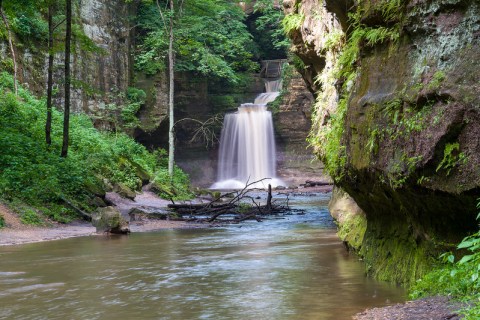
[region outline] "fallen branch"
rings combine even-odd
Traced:
[[[193,216],[206,216],[206,218],[195,220],[211,223],[218,220],[223,215],[234,215],[234,220],[221,220],[223,221],[236,223],[250,219],[254,219],[260,222],[262,216],[284,214],[292,211],[288,205],[288,195],[286,201],[286,205],[278,204],[273,200],[271,184],[269,185],[267,197],[266,205],[256,202],[254,198],[247,193],[253,190],[248,188],[253,185],[268,179],[264,178],[257,181],[251,182],[247,181],[244,188],[240,190],[221,194],[210,202],[206,203],[197,203],[171,204],[167,206],[179,214]],[[232,197],[226,202],[219,202],[226,197]]]
[[[82,217],[83,219],[87,221],[91,221],[92,220],[92,216],[79,208],[71,202],[64,197],[63,196],[59,196],[62,201],[69,207]]]

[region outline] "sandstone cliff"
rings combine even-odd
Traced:
[[[140,119],[141,126],[148,130],[154,130],[166,117],[166,105],[167,95],[166,84],[164,75],[148,78],[141,74],[134,75],[133,60],[133,52],[135,44],[135,36],[132,19],[136,10],[136,5],[127,1],[119,0],[110,1],[102,0],[82,0],[75,6],[74,19],[77,26],[88,39],[77,33],[73,38],[72,69],[72,83],[73,87],[71,103],[72,112],[76,113],[83,112],[92,116],[97,127],[111,128],[115,125],[111,119],[119,115],[123,107],[128,104],[126,94],[128,87],[139,87],[147,93],[147,103],[142,106],[138,115]],[[47,63],[47,42],[38,39],[29,41],[17,37],[14,41],[19,67],[19,82],[28,87],[39,96],[46,94]],[[63,52],[55,53],[54,82],[58,92],[54,98],[55,106],[60,109],[63,105]],[[0,42],[0,57],[4,60],[10,56],[6,42]],[[61,39],[57,39],[56,45],[61,48]]]
[[[408,1],[384,0],[341,1],[325,0],[287,1],[283,5],[291,22],[289,35],[294,43],[294,51],[304,62],[302,73],[317,97],[312,138],[317,154],[325,163],[337,186],[345,190],[365,213],[366,223],[350,223],[340,220],[340,234],[355,233],[363,236],[362,240],[349,243],[365,259],[369,272],[380,278],[403,282],[410,282],[423,273],[437,253],[451,247],[465,235],[477,228],[475,203],[480,193],[480,85],[480,66],[477,60],[480,53],[480,2],[474,1],[412,0]]]

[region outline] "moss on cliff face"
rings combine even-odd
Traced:
[[[365,213],[366,227],[358,221],[357,214],[340,223],[340,236],[356,248],[367,264],[369,272],[379,278],[408,284],[424,273],[437,253],[459,240],[475,227],[475,199],[480,193],[480,114],[479,87],[480,69],[474,57],[480,55],[480,4],[468,1],[428,1],[422,0],[400,1],[373,1],[363,0],[354,2],[346,14],[351,18],[341,23],[345,34],[334,52],[330,47],[315,46],[312,51],[324,58],[329,53],[337,55],[330,73],[322,64],[316,66],[320,86],[316,108],[317,120],[312,130],[311,141],[316,147],[317,154],[325,163],[337,184],[345,190]],[[366,229],[361,245],[355,236],[348,238]],[[294,44],[307,48],[294,50],[300,55],[309,48],[298,41]],[[296,10],[302,11],[302,7],[314,1],[302,1]],[[307,31],[301,26],[297,32],[307,38]],[[330,38],[331,32],[322,32],[317,37]],[[324,21],[318,21],[318,30],[325,30]],[[326,12],[333,1],[326,0]],[[305,22],[312,18],[306,13]]]

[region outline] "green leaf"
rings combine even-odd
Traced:
[[[458,249],[467,248],[471,247],[475,242],[472,240],[467,240],[463,239],[465,240],[461,242],[457,247]]]
[[[472,274],[471,278],[472,282],[474,282],[478,279],[479,275],[478,273],[473,273],[475,274]]]
[[[461,265],[473,259],[474,257],[474,255],[467,255],[463,257],[462,258],[458,263],[460,265]]]
[[[451,263],[454,263],[454,259],[455,259],[453,255],[451,254],[447,257],[447,261]]]

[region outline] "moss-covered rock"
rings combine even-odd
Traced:
[[[134,200],[136,196],[136,193],[129,188],[129,187],[124,184],[120,182],[114,185],[114,189],[113,190],[119,194],[121,196],[129,199]]]
[[[128,225],[130,224],[123,218],[121,214],[116,208],[109,206],[110,207],[100,208],[92,216],[92,225],[96,227],[97,233],[107,232],[117,234],[126,234],[130,232]]]
[[[335,187],[332,193],[332,197],[329,203],[329,210],[338,227],[338,235],[342,241],[346,243],[348,247],[359,253],[361,249],[367,227],[367,221],[365,213],[362,210],[349,195],[339,188]]]
[[[389,1],[367,0],[340,7],[330,0],[321,9],[316,0],[285,2],[291,4],[286,11],[304,15],[303,22],[292,34],[296,52],[306,65],[315,64],[307,69],[315,74],[321,86],[313,86],[317,96],[314,125],[311,135],[311,141],[339,187],[346,191],[363,211],[367,220],[366,228],[356,215],[346,215],[345,223],[340,223],[340,236],[356,248],[367,264],[369,272],[379,278],[408,284],[427,270],[433,258],[476,228],[476,200],[480,195],[480,87],[478,83],[480,68],[476,58],[480,55],[480,4],[475,1],[447,1],[435,0]],[[331,20],[334,12],[340,19],[341,30],[333,30]],[[333,59],[334,67],[330,69],[327,62],[330,54],[338,58]],[[345,32],[334,46],[335,32]],[[358,231],[364,228],[365,232],[360,246]],[[347,12],[336,12],[342,8],[348,8]],[[349,14],[350,20],[341,19]],[[315,19],[320,16],[329,19]]]

